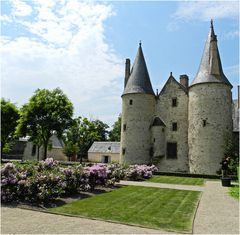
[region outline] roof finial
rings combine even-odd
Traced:
[[[140,39],[139,46],[141,47],[142,44],[141,41]]]
[[[211,27],[210,25],[211,30],[210,28],[211,34],[211,38],[214,42],[215,41],[217,40],[217,36],[215,35],[213,23],[213,19],[211,19]]]
[[[172,76],[172,72],[170,72],[170,76]]]

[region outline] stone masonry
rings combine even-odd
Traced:
[[[232,99],[231,92],[232,86],[224,74],[222,67],[217,45],[217,38],[214,32],[212,20],[210,29],[197,75],[189,86],[189,80],[187,75],[180,75],[180,83],[170,74],[169,78],[159,94],[153,92],[151,83],[146,64],[140,43],[136,58],[131,69],[129,58],[126,60],[124,90],[122,97],[122,118],[120,152],[120,162],[128,164],[149,164],[154,163],[158,165],[160,171],[171,172],[186,172],[202,174],[215,174],[220,167],[220,163],[224,155],[224,138],[231,135],[233,130],[232,123]]]

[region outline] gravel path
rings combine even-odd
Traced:
[[[141,181],[142,182],[132,181],[126,181],[122,180],[117,184],[123,185],[140,186],[148,187],[165,188],[175,189],[182,190],[200,191],[202,191],[206,188],[204,186],[200,186],[186,185],[169,184],[161,183],[145,182]]]
[[[196,215],[194,225],[194,233],[197,234],[239,234],[239,201],[229,196],[228,193],[229,188],[221,186],[221,181],[207,181],[204,192],[201,199]]]
[[[143,228],[139,227],[120,224],[101,221],[67,216],[57,215],[35,211],[16,208],[6,207],[1,207],[1,234],[167,234],[167,232],[159,230]]]

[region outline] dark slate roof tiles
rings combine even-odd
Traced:
[[[143,93],[150,94],[154,95],[154,92],[151,83],[146,64],[142,50],[141,45],[142,44],[140,44],[131,72],[130,76],[127,83],[123,93],[123,95],[134,93]]]
[[[94,142],[88,151],[88,153],[120,153],[120,142]]]

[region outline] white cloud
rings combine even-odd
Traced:
[[[237,1],[189,1],[185,1],[183,2],[179,2],[178,8],[174,14],[173,15],[174,18],[185,20],[194,20],[209,21],[212,17],[213,19],[226,18],[231,18],[238,17],[239,13],[239,2]]]
[[[229,66],[225,68],[224,67],[225,74],[226,72],[227,77],[235,76],[239,76],[239,65],[238,64],[236,65]]]
[[[12,0],[10,1],[12,5],[12,15],[17,16],[26,16],[31,15],[32,11],[32,7],[25,2],[20,0]]]
[[[100,3],[94,3],[74,1],[43,1],[39,0],[32,3],[31,8],[35,16],[34,20],[23,17],[15,17],[20,14],[16,10],[11,19],[14,23],[9,26],[14,26],[19,25],[27,31],[26,35],[19,37],[11,37],[3,35],[1,45],[2,69],[1,73],[2,77],[2,96],[7,98],[21,105],[26,102],[37,88],[44,88],[51,89],[59,86],[68,96],[74,104],[76,115],[90,115],[98,117],[111,124],[116,120],[120,110],[120,96],[118,101],[114,98],[122,93],[122,85],[123,65],[122,60],[110,46],[105,42],[104,21],[114,14],[112,7],[108,4]],[[112,102],[119,102],[114,106]]]
[[[223,39],[228,40],[229,39],[233,39],[239,37],[239,30],[232,30],[234,31],[224,32],[223,35]]]

